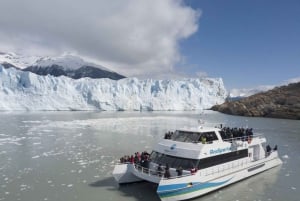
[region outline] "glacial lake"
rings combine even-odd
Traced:
[[[236,127],[252,127],[255,133],[260,133],[265,135],[272,148],[277,144],[283,164],[275,168],[193,200],[218,201],[298,201],[300,196],[300,121],[279,119],[238,117],[226,115],[211,111],[173,112],[167,112],[0,112],[0,201],[72,201],[76,200],[83,201],[135,201],[139,200],[152,201],[158,201],[155,184],[144,182],[119,186],[112,177],[112,169],[121,156],[139,151],[151,151],[152,146],[161,139],[166,131],[184,127],[193,127],[197,126],[198,119],[202,119],[207,125],[216,126],[222,123],[227,126]]]

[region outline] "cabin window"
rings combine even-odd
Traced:
[[[246,157],[248,157],[248,149],[243,149],[245,150],[240,150],[223,154],[222,154],[215,156],[202,159],[200,159],[200,161],[198,165],[198,169],[202,169],[217,165],[224,163],[229,162],[240,159]]]
[[[181,131],[177,130],[171,137],[172,140],[182,142],[187,142],[196,143],[200,142],[202,137],[204,137],[205,138],[207,143],[212,143],[212,141],[217,140],[218,140],[216,133],[214,131],[210,132],[197,132]]]
[[[151,163],[152,162],[153,162],[157,164],[161,164],[165,166],[168,163],[169,166],[173,168],[177,168],[180,166],[184,169],[190,169],[194,167],[197,167],[197,162],[200,160],[194,159],[190,159],[178,157],[168,155],[153,151],[150,156]]]
[[[201,133],[201,138],[202,136],[206,138],[206,142],[210,143],[215,140],[218,140],[217,136],[215,132],[203,132],[205,133]]]

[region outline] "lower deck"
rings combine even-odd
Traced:
[[[201,179],[202,182],[208,181],[208,180],[238,171],[244,169],[254,170],[256,165],[260,164],[273,159],[278,158],[277,151],[273,151],[260,160],[254,160],[254,158],[249,156],[228,162],[201,169],[193,169],[195,170],[187,169],[183,169],[181,174],[179,176],[177,168],[170,167],[168,171],[170,176],[166,177],[165,171],[165,166],[162,166],[162,170],[158,170],[158,164],[150,162],[149,168],[143,166],[139,164],[129,163],[121,164],[118,166],[124,166],[127,171],[139,180],[144,180],[155,183],[160,183],[161,180],[171,180],[180,178],[185,177],[196,176]],[[127,183],[126,182],[121,183]]]
[[[203,195],[207,193],[231,184],[279,165],[282,163],[278,156],[277,151],[274,151],[262,159],[253,161],[242,159],[225,164],[204,169],[193,173],[186,171],[180,176],[175,175],[166,179],[164,175],[160,174],[154,169],[150,169],[130,163],[117,165],[113,173],[116,179],[120,183],[124,183],[140,181],[144,180],[158,184],[157,192],[162,201],[184,200]],[[175,169],[170,168],[170,173],[177,173]]]

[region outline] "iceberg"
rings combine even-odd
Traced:
[[[145,110],[149,111],[160,110],[198,110],[207,109],[216,104],[224,103],[227,93],[221,78],[189,78],[178,80],[154,80],[152,79],[140,80],[136,78],[126,78],[119,80],[112,80],[107,78],[97,79],[83,78],[76,80],[65,76],[57,77],[48,75],[44,76],[37,75],[30,72],[26,72],[11,68],[6,69],[0,64],[0,110],[26,110],[30,111],[37,110],[89,110],[112,111],[123,111],[127,110],[136,111]]]

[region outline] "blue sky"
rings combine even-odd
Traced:
[[[277,85],[291,78],[300,77],[300,1],[294,0],[280,1],[274,0],[192,0],[186,0],[185,3],[195,9],[200,10],[201,14],[198,23],[199,27],[196,33],[180,43],[180,50],[185,58],[185,63],[177,68],[193,75],[198,71],[206,73],[210,77],[222,77],[227,88],[249,88],[261,85]]]

